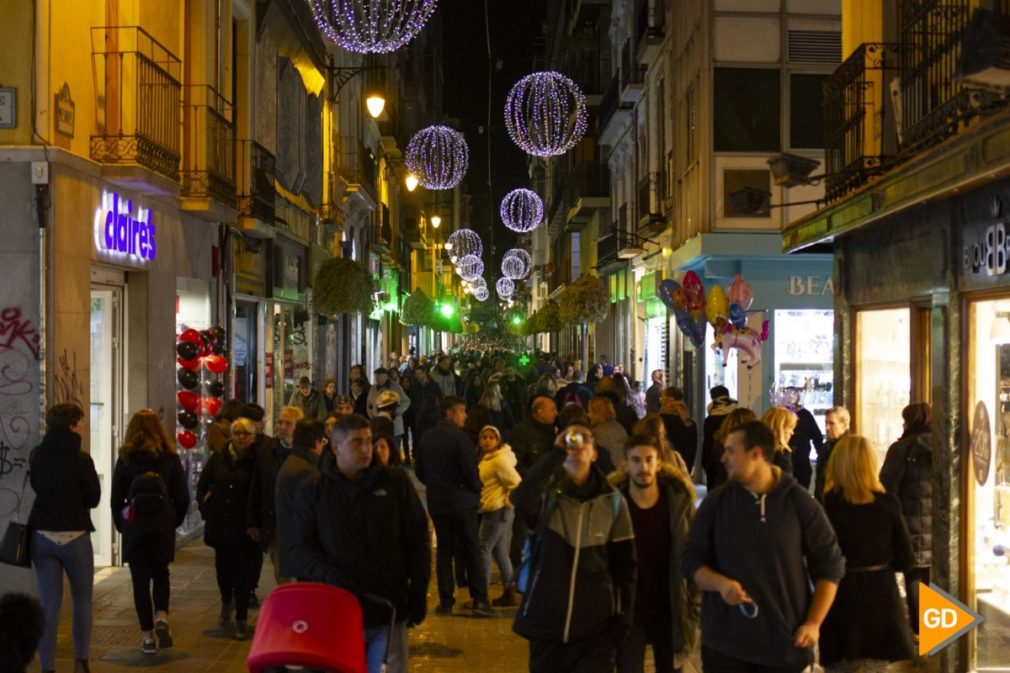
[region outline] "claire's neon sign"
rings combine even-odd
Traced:
[[[154,260],[157,252],[155,227],[152,223],[152,210],[137,205],[135,215],[133,200],[124,198],[115,192],[103,192],[102,203],[96,214],[95,223],[95,236],[98,249],[113,256],[130,258],[144,262]]]

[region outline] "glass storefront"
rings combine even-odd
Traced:
[[[910,402],[911,380],[911,345],[910,312],[908,308],[858,311],[856,321],[856,406],[852,432],[865,436],[870,440],[877,452],[878,463],[882,465],[888,447],[901,436],[903,430],[902,411]]]
[[[738,370],[739,354],[732,348],[728,354],[722,350],[714,351],[710,347],[715,341],[715,335],[714,328],[709,323],[706,327],[706,335],[702,350],[708,353],[705,357],[705,390],[703,391],[706,405],[710,401],[708,393],[713,386],[724,385],[729,391],[730,398],[739,399]]]
[[[973,575],[974,595],[969,597],[969,605],[983,615],[985,622],[971,637],[975,639],[974,669],[978,671],[1010,670],[1010,656],[1005,646],[1010,640],[1010,476],[1010,298],[971,303],[969,318],[969,353],[966,376],[969,393],[966,410],[970,440],[969,458],[965,463],[963,478],[968,480],[969,507],[964,510],[970,519],[963,522],[962,531],[968,543],[968,564]]]
[[[304,306],[277,303],[273,305],[272,326],[272,352],[267,358],[271,370],[267,374],[267,385],[272,388],[273,395],[268,394],[267,413],[275,420],[281,407],[285,405],[296,390],[299,377],[306,376],[312,378],[312,359],[311,346],[313,337],[310,313]]]
[[[798,390],[800,403],[814,415],[820,429],[824,433],[825,412],[833,405],[834,394],[833,377],[833,353],[834,313],[830,310],[775,310],[774,315],[774,328],[773,333],[775,368],[774,381],[777,389],[794,388]]]

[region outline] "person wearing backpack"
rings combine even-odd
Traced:
[[[185,473],[180,458],[154,410],[144,409],[135,414],[130,420],[114,471],[110,501],[114,524],[122,536],[122,558],[129,566],[132,580],[134,601],[142,633],[141,651],[149,656],[174,644],[169,624],[169,601],[170,597],[169,564],[174,560],[175,530],[184,521],[190,501]]]
[[[585,409],[593,395],[592,391],[585,386],[585,374],[580,370],[573,372],[572,381],[557,391],[555,398],[559,411],[569,405],[575,405]]]

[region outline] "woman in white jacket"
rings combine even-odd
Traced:
[[[491,560],[493,556],[498,566],[504,590],[502,595],[491,602],[494,607],[505,607],[519,605],[515,584],[514,570],[509,556],[514,518],[514,511],[509,500],[509,493],[519,485],[521,478],[516,469],[517,459],[508,444],[502,444],[500,431],[492,425],[487,425],[480,431],[479,442],[481,454],[479,473],[482,484],[481,499],[481,520],[479,532],[479,544],[485,579],[490,583]]]

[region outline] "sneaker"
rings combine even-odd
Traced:
[[[144,654],[149,655],[153,655],[157,653],[157,647],[154,639],[149,637],[145,636],[142,641],[141,650]]]
[[[163,620],[157,620],[154,631],[160,649],[171,648],[174,643],[172,635],[167,622]]]
[[[260,601],[256,595],[255,591],[251,591],[249,595],[249,599],[248,606],[251,608],[260,608]]]
[[[473,607],[470,614],[474,617],[493,617],[495,613],[486,599],[481,599],[479,600],[475,599],[473,603]]]
[[[235,629],[235,633],[234,638],[238,641],[243,641],[248,640],[249,635],[248,631],[248,627],[246,622],[241,620],[236,620]]]
[[[233,607],[231,601],[222,601],[219,619],[219,624],[222,626],[226,626],[231,623]]]

